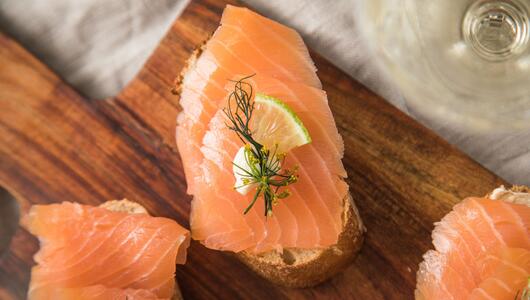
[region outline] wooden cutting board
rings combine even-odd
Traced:
[[[83,97],[13,40],[0,35],[0,184],[17,197],[23,211],[31,204],[70,201],[96,205],[108,199],[128,198],[142,203],[152,214],[172,218],[187,226],[190,206],[181,161],[175,143],[174,133],[179,106],[177,97],[170,93],[171,85],[190,53],[216,29],[226,2],[211,0],[193,1],[171,28],[156,50],[133,81],[117,97],[101,100],[90,100]],[[351,266],[328,282],[311,289],[288,289],[275,286],[260,278],[229,254],[210,250],[195,242],[191,244],[187,265],[178,267],[177,278],[186,299],[271,299],[327,297],[331,299],[412,299],[415,282],[415,274],[422,254],[431,247],[430,233],[435,223],[462,198],[471,195],[482,195],[505,182],[475,162],[432,132],[374,94],[317,54],[312,53],[346,148],[344,163],[349,174],[348,183],[368,231],[361,253]],[[25,296],[33,263],[32,256],[38,249],[38,240],[19,227],[8,252],[0,259],[0,299],[21,299]]]

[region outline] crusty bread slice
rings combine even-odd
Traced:
[[[309,287],[321,283],[340,271],[351,263],[362,244],[363,234],[366,230],[362,222],[357,209],[350,195],[343,200],[343,229],[339,237],[337,244],[324,249],[320,248],[307,249],[295,248],[287,248],[282,251],[270,251],[258,254],[253,254],[246,252],[236,253],[236,257],[261,276],[276,284],[291,287]],[[175,79],[172,93],[180,97],[182,89],[182,83],[188,72],[194,68],[198,59],[204,50],[208,39],[195,49],[187,61],[179,76]]]
[[[342,216],[343,226],[342,232],[339,236],[338,243],[332,246],[325,248],[304,249],[298,248],[287,248],[282,251],[270,251],[258,254],[254,254],[246,252],[242,252],[235,254],[238,258],[253,270],[262,276],[276,284],[291,287],[308,287],[316,285],[328,279],[342,270],[352,262],[360,248],[363,240],[363,234],[365,230],[357,210],[350,195],[348,195],[343,202],[344,212]]]
[[[143,213],[148,214],[147,210],[140,204],[126,199],[120,200],[109,200],[99,206],[112,211],[125,212],[132,214]],[[173,297],[170,299],[175,300],[183,300],[182,295],[177,281],[175,279],[175,285]]]

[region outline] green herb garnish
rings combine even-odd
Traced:
[[[259,143],[253,138],[251,129],[249,127],[254,109],[253,94],[253,89],[252,85],[244,81],[255,75],[250,75],[234,82],[234,90],[229,94],[227,106],[222,110],[229,121],[225,124],[229,129],[234,131],[245,146],[245,158],[249,170],[233,163],[236,168],[240,171],[239,175],[243,177],[243,186],[250,185],[256,185],[256,190],[251,202],[244,211],[245,215],[253,207],[259,197],[263,196],[265,207],[264,216],[271,216],[273,207],[281,199],[287,198],[290,194],[288,189],[279,190],[284,187],[296,182],[298,178],[296,174],[297,168],[282,170],[281,166],[285,157],[285,153],[277,153],[277,144],[272,150]]]

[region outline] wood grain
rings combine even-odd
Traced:
[[[9,37],[0,35],[0,184],[16,196],[24,212],[31,204],[73,201],[96,205],[106,200],[125,197],[140,202],[153,214],[172,218],[187,227],[190,207],[181,163],[174,139],[178,101],[170,91],[172,83],[192,50],[215,30],[226,2],[211,0],[193,1],[172,27],[135,79],[116,97],[103,100],[89,100],[81,96]],[[505,182],[355,81],[318,55],[312,54],[346,148],[344,162],[349,175],[348,182],[368,231],[363,249],[353,265],[330,281],[311,289],[288,289],[276,287],[258,277],[229,254],[209,250],[196,243],[192,243],[187,264],[178,267],[177,276],[185,299],[298,299],[324,297],[338,299],[411,299],[415,283],[415,273],[422,254],[431,247],[430,233],[435,223],[462,198],[471,195],[482,195]],[[32,256],[38,248],[37,240],[19,227],[8,252],[0,259],[0,299],[23,299],[29,282]]]

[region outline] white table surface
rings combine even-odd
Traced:
[[[15,38],[84,95],[93,98],[103,98],[117,93],[135,75],[171,24],[183,10],[188,2],[184,0],[112,0],[0,0],[0,29]],[[422,116],[410,109],[398,90],[375,66],[373,57],[368,52],[359,34],[362,27],[356,23],[355,10],[357,0],[247,0],[248,4],[260,12],[298,30],[308,45],[352,76],[395,105],[435,131],[489,169],[513,183],[530,185],[530,130],[517,133],[500,133],[476,132]]]

